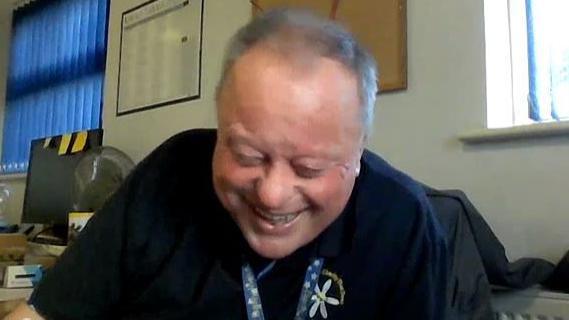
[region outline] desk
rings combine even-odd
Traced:
[[[0,234],[0,252],[7,256],[14,255],[23,257],[24,264],[42,264],[45,268],[54,264],[56,259],[54,256],[60,254],[66,248],[62,247],[44,245],[32,243],[27,243],[25,236],[18,234]],[[9,313],[19,304],[27,300],[31,294],[34,288],[4,288],[0,287],[0,319]]]
[[[0,319],[6,315],[16,307],[20,303],[27,300],[31,294],[34,288],[0,288]]]

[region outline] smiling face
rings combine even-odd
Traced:
[[[213,182],[217,196],[236,222],[251,248],[261,256],[274,259],[285,257],[314,239],[339,216],[346,204],[353,188],[363,146],[363,139],[356,78],[341,64],[330,59],[315,56],[301,62],[284,56],[262,45],[256,45],[236,61],[218,98],[218,137],[213,160]]]

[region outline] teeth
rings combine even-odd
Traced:
[[[290,222],[296,218],[300,213],[301,212],[298,212],[290,214],[272,214],[262,211],[258,209],[255,209],[256,212],[264,218],[268,220],[273,224],[285,224]]]

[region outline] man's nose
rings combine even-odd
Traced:
[[[286,203],[290,200],[294,193],[295,186],[294,185],[294,176],[290,169],[280,165],[272,165],[266,169],[264,176],[257,181],[256,190],[258,200],[264,208],[262,209],[280,209],[284,207]]]

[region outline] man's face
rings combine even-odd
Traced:
[[[218,98],[218,137],[213,160],[213,181],[217,196],[236,222],[251,248],[261,256],[274,259],[285,257],[314,239],[339,216],[346,204],[353,188],[363,144],[356,77],[338,62],[326,58],[312,57],[309,63],[296,63],[260,45],[251,49],[236,62]]]

